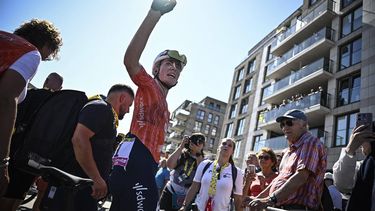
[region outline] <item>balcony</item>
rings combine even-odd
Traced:
[[[324,92],[317,92],[304,97],[302,99],[291,102],[283,106],[280,105],[279,107],[266,112],[259,116],[258,123],[260,129],[273,131],[277,133],[282,133],[278,123],[276,122],[276,118],[283,115],[287,111],[293,109],[298,109],[304,111],[308,119],[308,124],[309,122],[310,127],[317,127],[324,124],[326,114],[330,113],[330,107],[328,103],[330,100],[330,95]]]
[[[176,142],[178,143],[181,142],[181,141],[183,137],[180,133],[174,132],[173,132],[169,135],[168,140],[169,141],[177,143]]]
[[[334,30],[327,28],[323,28],[315,33],[306,40],[291,48],[290,50],[280,57],[276,58],[273,62],[267,65],[267,72],[266,76],[268,79],[275,78],[282,78],[287,75],[290,70],[295,70],[301,68],[302,60],[305,65],[314,61],[318,58],[324,56],[329,56],[329,51],[334,45],[333,39],[334,37]]]
[[[178,109],[175,113],[175,118],[177,118],[183,120],[187,120],[190,114],[190,112],[186,110],[182,109]]]
[[[330,26],[333,19],[336,15],[334,11],[335,5],[337,3],[332,0],[328,0],[322,2],[315,8],[310,12],[301,18],[297,19],[296,23],[289,27],[286,31],[282,33],[277,37],[272,45],[271,53],[276,56],[280,55],[288,49],[293,48],[294,43],[298,43],[302,41],[305,37],[324,26]]]
[[[288,147],[288,143],[284,136],[278,136],[280,137],[275,137],[273,138],[260,140],[254,143],[254,147],[253,151],[256,152],[258,152],[261,148],[266,147],[268,147],[274,150],[275,151],[280,151]],[[317,137],[325,144],[327,136],[327,132],[320,129],[313,129],[309,131],[311,134]]]
[[[286,99],[290,96],[294,95],[296,90],[309,90],[316,88],[317,84],[321,84],[326,81],[332,77],[332,66],[333,62],[325,58],[320,58],[319,60],[315,61],[296,71],[292,71],[290,75],[276,82],[264,90],[263,101],[267,103],[274,104],[280,103],[284,99]]]
[[[181,132],[185,130],[186,128],[186,123],[182,121],[174,121],[172,124],[171,129],[175,131]]]

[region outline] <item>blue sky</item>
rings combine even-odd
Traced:
[[[141,62],[149,73],[155,56],[164,49],[176,49],[187,55],[188,63],[181,75],[178,85],[170,91],[167,98],[171,112],[186,99],[197,102],[208,96],[224,101],[228,100],[234,68],[246,57],[249,50],[281,22],[302,5],[303,0],[234,0],[230,1],[216,0],[180,0],[173,11],[163,16],[153,32],[141,58]],[[60,1],[40,0],[0,0],[0,30],[11,32],[23,22],[33,18],[46,19],[54,23],[61,32],[64,44],[60,53],[60,61],[42,62],[32,82],[36,87],[41,87],[46,76],[51,72],[59,72],[64,78],[64,89],[76,89],[84,91],[89,95],[101,93],[106,94],[111,85],[118,83],[125,83],[137,89],[130,79],[122,62],[124,53],[135,32],[147,13],[151,4],[152,0],[110,0],[106,1],[92,0],[64,0]],[[131,114],[127,114],[120,124],[119,132],[127,132],[130,124]]]

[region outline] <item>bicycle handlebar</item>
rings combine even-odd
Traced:
[[[42,173],[42,177],[46,179],[49,182],[53,183],[54,185],[58,185],[79,190],[89,186],[93,185],[93,181],[90,179],[79,177],[68,173],[57,168],[52,166],[44,165],[35,161],[31,159],[28,161],[28,165],[34,168],[39,169]]]

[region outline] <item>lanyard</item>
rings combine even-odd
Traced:
[[[193,161],[191,167],[190,165],[189,171],[187,171],[188,167],[188,163],[189,163],[187,159],[185,162],[184,171],[186,174],[186,176],[189,176],[191,173],[194,167],[196,161]]]
[[[213,197],[216,193],[216,188],[218,176],[220,175],[223,170],[224,169],[230,164],[228,163],[227,163],[223,166],[220,168],[219,173],[216,169],[216,167],[218,163],[217,159],[216,161],[215,159],[213,168],[212,173],[212,175],[210,183],[209,192],[208,192],[210,197]]]

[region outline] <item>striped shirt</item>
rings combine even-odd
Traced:
[[[277,190],[282,186],[299,170],[307,169],[310,173],[306,183],[301,186],[286,199],[278,202],[278,205],[303,205],[308,207],[311,209],[319,209],[321,196],[323,191],[323,179],[327,164],[327,155],[323,145],[318,138],[314,137],[311,133],[307,132],[295,143],[290,145],[283,157],[281,170],[276,178],[272,181],[270,189],[270,195],[276,190]]]
[[[132,77],[132,81],[138,86],[134,102],[134,109],[130,132],[138,137],[142,142],[150,151],[154,157],[155,161],[159,160],[162,147],[164,143],[165,135],[168,126],[169,116],[168,106],[167,104],[166,97],[157,83],[143,68],[140,71]]]

